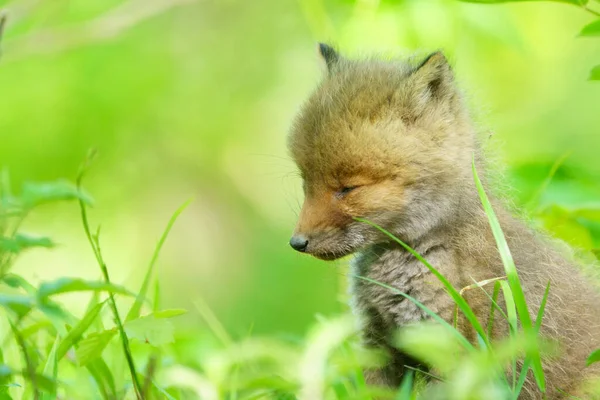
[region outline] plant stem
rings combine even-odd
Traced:
[[[113,294],[109,291],[109,302],[120,336],[127,363],[129,368],[136,396],[140,400],[144,400],[142,393],[142,389],[137,374],[127,335],[124,330],[123,324],[119,314]],[[102,272],[105,282],[110,283],[108,269],[103,259],[99,244],[99,238],[92,236],[87,216],[86,206],[83,200],[79,199],[82,220],[85,233],[89,242],[92,247],[94,254]],[[77,189],[81,189],[81,182],[93,155],[89,155],[79,173],[76,182]]]
[[[21,320],[20,317],[14,325],[11,320],[9,322],[16,341],[22,351],[26,369],[26,371],[33,389],[34,400],[39,400],[39,393],[36,376],[35,368],[29,355],[25,341],[23,337],[17,328],[17,326]]]
[[[586,5],[582,7],[585,8],[583,9],[590,13],[597,17],[600,17],[600,12],[598,12],[590,8]]]
[[[0,40],[1,40],[3,35],[4,29],[6,25],[6,21],[7,19],[5,14],[4,13],[0,13]]]

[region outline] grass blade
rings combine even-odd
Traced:
[[[552,181],[556,173],[560,167],[564,164],[567,159],[572,153],[572,151],[569,151],[557,159],[552,166],[548,174],[541,185],[536,191],[530,200],[528,201],[527,206],[532,210],[539,206],[539,201],[542,196]]]
[[[493,310],[496,303],[492,297],[491,297],[483,287],[491,283],[494,283],[500,280],[505,279],[505,277],[495,277],[497,278],[492,278],[484,280],[478,282],[474,280],[474,283],[463,288],[459,292],[460,296],[464,298],[464,293],[470,290],[477,288],[481,289],[484,294],[491,300],[492,304],[491,316],[493,319]],[[458,321],[458,312],[459,308],[458,304],[455,304],[454,319],[453,323],[456,328]],[[484,338],[478,334],[479,337]],[[490,329],[488,325],[488,331]],[[488,335],[488,337],[492,335]]]
[[[28,351],[26,343],[21,334],[13,322],[9,320],[10,326],[16,341],[20,348],[22,353],[25,365],[26,376],[29,380],[32,388],[33,396],[33,400],[38,400],[40,396],[39,395],[39,390],[36,371]]]
[[[119,294],[129,296],[133,296],[134,294],[120,285],[113,284],[109,282],[97,281],[88,281],[78,278],[71,278],[63,277],[51,282],[45,282],[41,284],[38,290],[38,299],[44,301],[47,297],[60,294],[76,292],[91,291],[104,291],[109,292],[112,294]]]
[[[51,376],[53,381],[57,382],[58,365],[57,350],[60,339],[60,336],[57,335],[51,350],[47,358],[46,363],[43,370],[43,376]],[[42,393],[41,400],[49,400],[56,399],[56,385],[54,385],[52,391]]]
[[[160,386],[159,386],[155,380],[152,381],[153,386],[160,394],[164,396],[165,399],[170,400],[178,400],[179,398],[177,399],[169,394],[167,391]]]
[[[587,359],[586,362],[586,366],[589,366],[595,363],[600,362],[600,349],[596,349],[598,350],[593,351]]]
[[[396,237],[391,233],[383,228],[363,218],[354,218],[358,221],[369,224],[383,233],[399,244],[416,258],[432,272],[444,286],[452,298],[459,307],[474,329],[484,340],[488,347],[490,345],[485,331],[467,302],[445,277],[426,260],[412,248]]]
[[[527,373],[529,369],[531,364],[531,358],[525,358],[524,362],[520,372],[520,376],[514,391],[515,395],[514,399],[517,400],[524,383],[526,379]],[[535,327],[537,333],[541,326],[542,320],[546,305],[550,287],[550,281],[549,281],[546,288],[536,319]]]
[[[489,221],[491,229],[495,239],[506,274],[509,286],[515,301],[515,305],[524,331],[527,336],[535,334],[534,329],[520,282],[515,264],[498,219],[487,196],[477,173],[475,165],[475,160],[473,157],[472,168],[477,189],[484,209]],[[532,361],[532,366],[535,378],[540,391],[545,392],[546,387],[544,374],[539,351],[539,347],[531,350],[529,355]]]
[[[91,325],[99,315],[106,302],[105,301],[94,306],[84,317],[80,322],[72,328],[67,335],[61,342],[58,348],[57,353],[57,359],[59,360],[63,358],[69,349],[77,344],[82,337],[85,332]]]
[[[139,317],[144,299],[149,288],[151,280],[152,279],[155,265],[163,245],[175,222],[179,216],[191,202],[193,200],[190,199],[180,206],[172,215],[155,248],[150,262],[148,266],[144,280],[134,303],[130,309],[124,321],[129,321]]]
[[[156,314],[160,309],[161,299],[161,295],[160,284],[159,280],[156,280],[155,283],[153,301],[153,313]]]
[[[413,371],[408,371],[408,372],[403,379],[399,391],[397,395],[396,400],[411,400],[411,395],[413,384]]]
[[[123,323],[118,311],[113,293],[109,292],[109,302],[117,327],[121,341],[123,350],[131,377],[135,393],[138,399],[143,400],[141,396],[142,390],[131,351],[128,338],[124,330]],[[97,262],[100,268],[106,283],[111,284],[107,266],[103,258],[100,247],[98,236],[93,237],[89,226],[89,222],[87,216],[87,207],[86,203],[82,198],[78,198],[83,226],[86,236],[95,256]],[[83,178],[95,154],[92,150],[88,156],[81,168],[77,177],[76,184],[77,189],[81,191],[81,186]]]
[[[498,307],[497,302],[499,295],[501,285],[498,280],[494,285],[493,293],[491,297],[491,302],[490,313],[488,319],[488,338],[492,341],[493,331],[493,327],[495,316],[495,311],[497,308],[500,312],[504,312]],[[484,291],[486,294],[488,293]]]
[[[113,400],[118,398],[114,378],[110,369],[103,358],[98,358],[89,363],[86,367],[95,381],[104,399],[109,400]]]
[[[516,308],[513,296],[509,284],[505,281],[500,282],[505,302],[507,313],[507,320],[509,324],[510,336],[516,337],[518,329],[518,321]],[[512,386],[515,390],[517,381],[516,378],[517,368],[516,359],[512,359]]]
[[[214,335],[225,347],[229,347],[233,343],[232,339],[225,328],[219,320],[211,309],[202,299],[198,298],[194,303],[194,306],[208,326],[210,330]]]
[[[101,332],[90,333],[86,338],[81,340],[76,349],[76,357],[80,366],[87,366],[88,364],[101,357],[104,350],[112,339],[117,334],[117,330],[115,328]]]
[[[474,347],[460,332],[438,315],[416,299],[409,295],[393,287],[372,279],[357,275],[353,275],[355,277],[380,286],[386,288],[395,293],[404,297],[412,302],[419,307],[429,315],[433,319],[438,322],[452,333],[465,349],[473,351]]]
[[[544,314],[551,283],[550,281],[549,281],[546,287],[544,295],[537,314],[536,319],[535,326],[536,332],[539,332],[542,323],[543,315]]]

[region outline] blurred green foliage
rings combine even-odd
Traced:
[[[101,221],[107,259],[115,282],[138,282],[164,221],[185,198],[195,198],[166,244],[159,267],[165,306],[190,309],[197,298],[206,301],[236,338],[252,333],[303,332],[317,314],[332,315],[345,309],[345,262],[327,264],[292,253],[286,244],[301,198],[300,184],[285,149],[285,135],[294,113],[321,76],[315,49],[315,41],[335,42],[346,53],[422,54],[440,48],[449,55],[484,135],[490,136],[489,145],[509,167],[503,174],[517,205],[527,205],[535,196],[538,220],[569,242],[591,249],[600,248],[600,223],[588,210],[596,210],[600,193],[599,85],[586,80],[600,53],[600,40],[576,35],[593,30],[594,15],[571,4],[536,2],[490,6],[447,0],[382,0],[136,1],[105,1],[77,0],[52,2],[3,0],[0,5],[9,14],[0,66],[0,164],[10,171],[15,188],[27,180],[40,181],[73,176],[89,148],[98,148],[99,156],[86,184],[95,195],[97,207],[90,211],[92,221]],[[14,267],[34,282],[65,275],[97,280],[99,273],[87,248],[73,204],[46,205],[24,225],[30,231],[51,236],[58,245],[50,252],[41,251],[26,253]],[[557,160],[567,152],[571,153],[541,193],[539,189]],[[205,323],[195,315],[182,318],[189,331]],[[81,313],[85,302],[76,302]]]
[[[70,293],[103,290],[124,295],[115,301],[130,310],[123,322],[139,372],[162,366],[156,380],[166,387],[184,387],[177,398],[193,392],[202,398],[265,398],[288,398],[311,388],[330,388],[338,398],[366,398],[372,394],[361,379],[360,367],[380,363],[380,356],[364,353],[352,340],[354,332],[349,318],[322,318],[302,342],[299,338],[319,315],[331,316],[346,310],[345,261],[329,264],[299,256],[286,246],[301,199],[300,182],[285,150],[285,135],[296,110],[321,76],[315,42],[330,41],[352,56],[374,51],[394,55],[423,55],[440,48],[449,56],[491,153],[497,154],[498,186],[541,225],[581,250],[582,257],[600,253],[600,135],[600,85],[587,79],[600,79],[597,1],[518,2],[499,5],[471,4],[450,0],[128,0],[57,0],[0,0],[0,9],[8,12],[0,62],[0,167],[6,168],[1,193],[0,266],[5,285],[0,293],[0,304],[18,318],[36,310],[26,326],[0,324],[1,339],[18,345],[0,349],[0,400],[9,390],[17,390],[11,376],[35,383],[43,396],[55,394],[57,367],[64,392],[74,397],[91,380],[77,371],[84,365],[105,399],[131,388],[131,380],[112,320],[95,317],[108,310],[100,296]],[[102,221],[102,249],[113,283],[103,282],[74,204],[56,201],[79,199],[91,205],[91,197],[60,178],[73,178],[90,147],[100,154],[85,183],[96,200],[89,212],[93,226]],[[461,358],[456,371],[473,374],[472,384],[496,397],[498,387],[486,379],[496,366],[478,353]],[[159,258],[151,253],[171,212],[190,196],[195,199],[174,226]],[[452,343],[425,331],[403,337],[417,349]],[[155,262],[161,291],[145,283],[134,301],[125,287],[136,287]],[[530,345],[528,341],[506,343],[506,359]],[[169,346],[175,332],[171,320],[182,309],[195,310],[177,319],[177,345]],[[170,399],[176,394],[151,381],[154,395]],[[24,370],[11,370],[5,364],[17,359],[27,360]],[[409,399],[409,389],[397,395]]]

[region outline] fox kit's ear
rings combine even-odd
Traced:
[[[332,72],[335,66],[339,62],[340,57],[336,50],[332,47],[328,45],[323,43],[318,43],[318,49],[319,53],[326,65],[328,72]]]
[[[428,56],[413,72],[410,77],[413,94],[418,97],[417,103],[422,104],[426,103],[432,100],[445,100],[450,98],[455,94],[454,79],[452,70],[446,58],[442,53],[438,51]]]

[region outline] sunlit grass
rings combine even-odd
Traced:
[[[161,310],[159,304],[159,286],[153,275],[159,252],[172,226],[187,204],[176,210],[159,240],[139,291],[135,293],[108,280],[108,269],[100,252],[98,231],[92,234],[85,207],[92,199],[81,189],[81,178],[76,186],[64,182],[27,184],[18,196],[11,192],[7,174],[3,175],[0,196],[0,259],[3,265],[0,288],[0,305],[7,328],[2,328],[2,346],[0,350],[0,399],[96,398],[101,399],[308,399],[399,399],[496,400],[518,399],[528,370],[533,371],[539,390],[543,392],[546,385],[541,354],[549,347],[539,336],[549,285],[535,320],[531,320],[515,266],[498,221],[474,168],[474,179],[503,261],[506,276],[475,283],[463,289],[454,288],[438,270],[406,244],[381,227],[361,219],[388,236],[425,265],[446,289],[477,335],[475,344],[463,336],[452,322],[445,321],[416,299],[392,287],[365,277],[355,277],[383,287],[413,302],[431,316],[427,323],[407,327],[398,331],[397,346],[430,367],[429,371],[409,370],[399,388],[372,387],[366,384],[362,370],[382,366],[387,355],[361,347],[354,318],[350,315],[320,320],[302,340],[291,341],[270,337],[251,337],[240,341],[231,337],[207,303],[197,302],[197,312],[207,323],[207,333],[216,339],[214,347],[193,366],[174,358],[178,335],[169,319],[182,314],[186,310]],[[32,247],[49,247],[51,239],[26,236],[18,230],[22,221],[38,205],[50,201],[79,201],[86,234],[105,277],[103,282],[64,277],[35,287],[10,269],[19,253]],[[482,325],[463,296],[465,290],[480,290],[487,285],[493,285],[488,326]],[[61,294],[75,291],[92,292],[86,313],[78,319],[54,298]],[[505,319],[510,327],[508,336],[499,342],[492,339],[492,325],[499,318]],[[114,300],[116,295],[131,297],[133,302],[123,320]],[[600,360],[597,350],[588,359],[590,365]],[[506,312],[496,303],[502,292]],[[147,297],[153,280],[155,289],[153,300]]]

